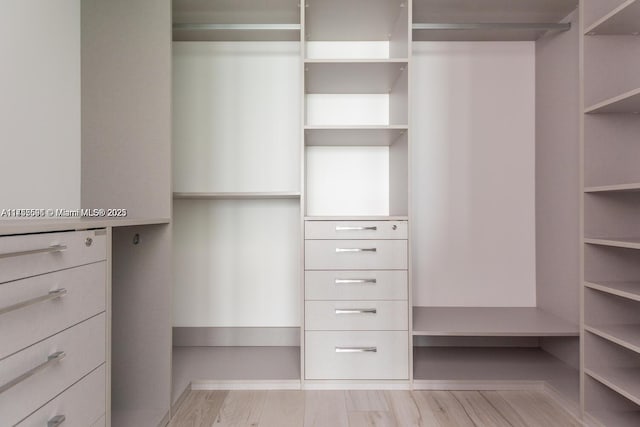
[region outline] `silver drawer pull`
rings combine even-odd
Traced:
[[[66,420],[66,417],[63,415],[57,415],[49,420],[47,424],[47,427],[58,427],[63,424]]]
[[[375,231],[377,230],[377,226],[336,226],[335,229],[337,231]]]
[[[5,384],[0,387],[0,394],[8,390],[24,381],[34,375],[42,371],[63,359],[66,355],[64,351],[59,351],[48,356],[47,361],[33,368],[12,380]]]
[[[335,279],[335,284],[375,284],[377,283],[377,279]]]
[[[44,253],[54,253],[63,251],[67,249],[67,246],[62,244],[58,244],[56,245],[52,245],[48,247],[44,248],[23,251],[4,253],[0,254],[0,259],[28,255]]]
[[[377,351],[377,347],[335,347],[335,352],[338,353],[376,353]]]
[[[8,306],[0,309],[0,315],[36,304],[52,300],[63,297],[67,294],[67,290],[64,288],[54,290],[44,295],[37,297]]]
[[[366,309],[335,309],[335,314],[339,315],[348,314],[377,314],[377,309],[373,308],[370,308]]]
[[[377,248],[336,248],[336,253],[345,253],[364,252],[377,252]]]

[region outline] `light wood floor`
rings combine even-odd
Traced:
[[[423,427],[537,427],[563,427],[582,426],[575,419],[544,393],[531,391],[328,391],[190,391],[168,426],[171,427],[203,426],[212,427],[232,426],[245,427],[362,427],[366,426]]]

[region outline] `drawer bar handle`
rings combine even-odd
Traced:
[[[377,231],[377,226],[336,226],[335,229],[337,231],[368,231],[366,230],[373,231]]]
[[[377,283],[377,279],[335,279],[335,284],[375,284]]]
[[[0,387],[0,394],[1,394],[22,382],[36,374],[46,369],[56,363],[62,360],[66,355],[64,351],[59,351],[48,356],[47,361],[33,368],[12,380],[5,384]]]
[[[14,257],[44,253],[54,253],[63,251],[67,249],[67,246],[62,244],[55,244],[57,245],[52,245],[48,247],[44,248],[22,251],[13,252],[0,254],[0,259]]]
[[[376,353],[377,351],[377,347],[335,347],[335,352],[338,353]]]
[[[2,308],[0,308],[0,315],[23,308],[36,304],[60,298],[66,295],[68,291],[64,288],[54,290],[44,295],[20,302],[19,303]]]
[[[58,427],[63,424],[66,420],[66,419],[65,415],[57,415],[49,420],[47,424],[47,427]]]
[[[336,253],[345,253],[364,252],[377,252],[377,248],[336,248]]]
[[[370,308],[366,309],[335,309],[335,314],[339,315],[348,314],[377,314],[377,309],[373,308]]]

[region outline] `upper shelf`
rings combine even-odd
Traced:
[[[585,29],[585,34],[590,35],[637,35],[640,31],[640,0],[628,0]]]
[[[537,336],[579,336],[578,326],[537,308],[519,307],[514,308],[508,307],[413,307],[413,336]]]
[[[585,109],[585,114],[619,113],[634,114],[640,113],[640,88],[638,88],[603,101]]]
[[[398,126],[392,125],[390,126],[340,126],[336,127],[320,126],[305,126],[305,146],[388,146],[392,145],[403,135],[407,132],[408,126]]]
[[[208,200],[240,200],[263,199],[299,199],[301,195],[300,192],[173,192],[173,199]]]
[[[323,60],[306,60],[305,65],[306,79],[305,77],[306,93],[325,94],[362,94],[389,93],[399,79],[406,76],[407,59],[390,59],[388,60],[360,60],[356,61],[344,60],[327,61]]]

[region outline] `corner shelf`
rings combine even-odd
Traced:
[[[587,108],[584,112],[586,114],[621,113],[632,114],[636,114],[640,112],[640,88],[637,88],[622,94],[603,101]]]
[[[173,195],[174,200],[238,200],[261,199],[298,199],[302,196],[300,192],[174,192]]]
[[[578,326],[537,308],[471,307],[413,307],[413,336],[506,336],[519,337],[532,336],[536,337],[547,336],[579,336]]]
[[[640,325],[610,325],[594,327],[585,325],[585,330],[606,340],[626,348],[640,354]]]
[[[627,0],[609,13],[585,29],[585,35],[636,35],[640,30],[640,0]]]
[[[629,368],[599,367],[597,371],[591,369],[585,368],[585,373],[590,377],[638,405],[640,405],[640,368]]]
[[[584,286],[593,289],[613,295],[629,299],[640,302],[640,282],[625,282],[619,281],[617,282],[585,282]]]
[[[627,184],[621,184],[613,185],[599,186],[585,187],[584,190],[585,193],[595,193],[618,192],[640,192],[640,183],[629,183]]]
[[[640,238],[584,238],[584,243],[587,244],[615,247],[631,249],[640,249]]]
[[[387,126],[305,126],[305,146],[391,146],[403,135],[408,131],[408,125],[391,125]]]

